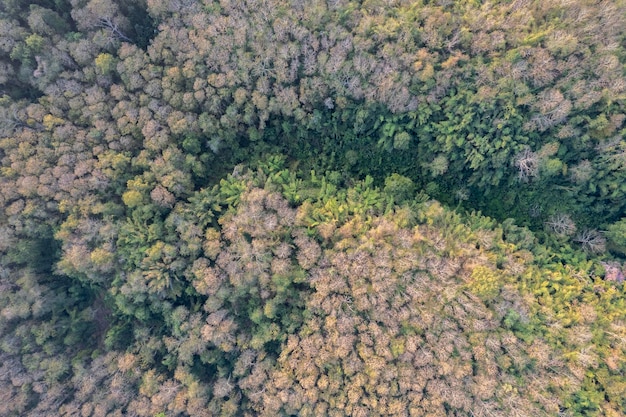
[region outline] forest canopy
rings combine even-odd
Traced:
[[[626,249],[626,3],[622,1],[433,1],[267,0],[223,1],[1,0],[0,9],[0,415],[122,416],[407,415],[413,416],[626,415],[626,308],[624,280]]]

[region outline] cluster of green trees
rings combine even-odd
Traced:
[[[452,2],[448,1],[255,0],[235,1],[0,0],[0,414],[5,415],[518,415],[623,415],[626,411],[626,316],[623,258],[626,254],[626,4],[621,0]]]

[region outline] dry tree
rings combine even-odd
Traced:
[[[528,182],[530,178],[538,176],[539,168],[539,158],[538,154],[532,151],[528,148],[527,148],[517,154],[514,158],[514,166],[519,169],[518,176],[519,180],[523,182]]]
[[[125,35],[121,30],[116,22],[110,17],[102,17],[98,20],[97,25],[99,27],[108,30],[112,39],[116,39],[127,42],[132,43],[132,40]]]
[[[560,213],[550,216],[549,218],[545,223],[548,230],[561,237],[568,236],[572,236],[576,231],[576,226],[574,222],[569,215]]]
[[[574,241],[581,244],[582,248],[585,252],[596,254],[604,252],[606,249],[606,238],[602,234],[602,233],[596,230],[584,230],[579,234],[575,237]]]

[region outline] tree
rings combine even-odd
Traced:
[[[614,224],[609,225],[606,235],[610,242],[616,250],[622,252],[626,252],[626,219],[622,219]]]
[[[596,254],[597,253],[603,253],[606,249],[606,238],[599,232],[595,230],[585,230],[574,238],[574,241],[580,243],[584,251],[587,252]]]
[[[525,149],[514,157],[514,165],[518,170],[518,177],[520,181],[527,182],[532,178],[537,177],[539,173],[539,156],[534,152],[529,149]]]
[[[552,232],[561,237],[567,236],[571,236],[575,233],[577,229],[575,224],[572,220],[569,215],[560,213],[551,216],[545,223],[546,227]]]
[[[393,198],[396,204],[401,204],[412,199],[415,191],[415,185],[411,179],[395,173],[385,179],[385,183],[384,192]]]
[[[29,2],[6,0],[0,17],[0,266],[0,415],[291,415],[495,415],[620,414],[624,396],[624,298],[621,292],[625,193],[623,30],[626,24],[623,2],[467,2],[223,0],[219,2],[82,0]]]

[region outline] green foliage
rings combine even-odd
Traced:
[[[612,245],[612,249],[626,255],[626,218],[622,218],[621,220],[608,226],[606,235]]]
[[[535,247],[536,243],[535,237],[531,231],[526,228],[515,225],[514,220],[512,219],[507,219],[501,224],[504,234],[504,239],[508,242],[515,244],[517,248],[522,249],[531,250]]]
[[[96,67],[101,74],[106,75],[110,74],[115,68],[116,64],[114,58],[111,54],[105,53],[100,53],[95,59],[95,63]]]
[[[483,299],[490,300],[496,297],[502,284],[502,278],[494,271],[488,268],[482,267],[477,267],[472,272],[471,279],[469,285],[469,289]]]
[[[41,0],[34,2],[3,1],[0,23],[0,105],[0,365],[1,415],[127,414],[132,415],[558,415],[624,415],[626,394],[624,264],[626,253],[626,167],[623,29],[626,25],[624,2],[335,2],[329,7],[312,2],[263,1],[248,9],[235,1],[197,3]]]
[[[410,134],[404,131],[395,134],[393,142],[393,149],[400,150],[405,150],[409,149],[411,138]]]
[[[14,263],[31,269],[37,273],[47,274],[51,274],[54,269],[55,262],[60,258],[60,246],[59,241],[55,240],[49,227],[44,226],[39,228],[36,237],[25,237],[19,240],[16,245],[10,247],[7,252],[5,260],[8,264]]]
[[[393,201],[398,204],[401,204],[413,198],[415,191],[415,186],[412,180],[404,176],[394,173],[385,179],[384,192],[393,198]]]
[[[125,205],[130,208],[141,207],[145,202],[143,195],[139,191],[135,190],[128,190],[122,195],[122,199]]]
[[[37,53],[41,52],[42,49],[44,44],[44,38],[41,36],[37,34],[30,34],[25,40],[26,45],[33,54],[37,54]]]
[[[183,149],[187,152],[196,155],[200,153],[201,152],[201,148],[200,141],[197,137],[189,136],[183,140],[182,145]]]
[[[563,163],[559,159],[555,158],[549,158],[542,167],[542,173],[547,177],[549,177],[560,174],[565,174],[565,167]]]

